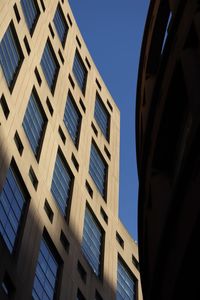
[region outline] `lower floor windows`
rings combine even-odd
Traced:
[[[88,208],[86,207],[85,215],[83,232],[82,245],[82,250],[88,262],[97,276],[100,276],[101,268],[101,264],[103,248],[103,233],[101,228]]]
[[[67,207],[70,200],[72,190],[73,180],[73,176],[71,171],[67,165],[61,152],[62,151],[58,151],[55,164],[54,170],[51,187],[51,191],[54,198],[63,216],[66,216],[67,212]]]
[[[34,283],[32,293],[32,298],[35,300],[51,300],[55,299],[56,290],[58,275],[59,264],[53,252],[44,238],[43,238],[41,242],[40,247],[38,259],[36,269]]]
[[[25,206],[27,201],[25,193],[23,188],[18,177],[19,177],[14,167],[12,162],[8,170],[3,188],[0,195],[0,235],[3,239],[10,253],[12,253],[18,234],[21,221]]]
[[[116,300],[121,300],[125,299],[130,300],[136,300],[136,280],[126,266],[122,259],[118,258],[117,280],[117,287]]]

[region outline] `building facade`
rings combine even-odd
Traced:
[[[35,299],[99,299],[142,299],[139,279],[137,246],[118,219],[119,151],[120,113],[95,66],[77,26],[71,10],[67,1],[43,0],[0,0],[0,186],[0,299],[16,299],[20,300]]]
[[[200,230],[199,217],[200,213],[199,196],[199,132],[200,120],[199,115],[200,73],[200,4],[198,0],[178,1],[164,1],[159,0],[150,2],[143,40],[138,77],[136,117],[136,131],[137,157],[139,180],[139,252],[141,276],[144,299],[172,300],[179,299],[200,299],[199,279],[196,275],[200,267],[199,250],[199,236]]]

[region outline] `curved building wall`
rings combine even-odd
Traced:
[[[0,299],[31,299],[31,295],[36,299],[46,299],[48,293],[50,299],[115,299],[117,291],[117,270],[119,253],[133,279],[138,299],[142,299],[140,285],[138,266],[137,246],[130,237],[121,227],[118,216],[120,113],[95,66],[81,35],[67,1],[41,0],[15,0],[8,1],[0,0],[0,55],[1,59],[0,76],[0,254]],[[124,250],[116,238],[117,230],[124,242]],[[96,108],[97,97],[100,105]],[[44,263],[47,271],[42,270]],[[36,293],[42,294],[36,297]]]
[[[200,10],[199,1],[163,1],[157,0],[150,3],[143,39],[138,77],[136,119],[136,131],[137,159],[139,179],[139,252],[142,282],[144,299],[199,299],[200,292],[198,280],[195,272],[200,268],[198,235],[200,230],[199,223],[200,208],[199,203],[199,123],[200,69]]]

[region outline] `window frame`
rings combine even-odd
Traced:
[[[55,160],[54,167],[52,175],[51,187],[50,191],[53,198],[60,214],[64,217],[68,224],[70,213],[72,197],[73,193],[74,185],[75,178],[73,173],[71,169],[68,164],[66,159],[59,146],[58,148]],[[65,213],[64,215],[61,206],[60,208],[59,202],[56,198],[52,191],[53,178],[55,173],[55,170],[56,162],[58,155],[62,163],[70,178],[70,183],[68,199],[65,200]]]
[[[82,121],[82,114],[81,114],[79,109],[70,90],[69,90],[67,95],[67,99],[66,99],[64,112],[63,121],[66,129],[73,143],[77,149],[78,149],[80,137]],[[67,105],[68,101],[71,101],[71,103],[79,118],[76,130],[76,139],[74,140],[66,123],[67,123],[67,120],[65,120],[65,114],[67,109]]]
[[[39,96],[35,87],[34,85],[31,92],[31,93],[29,97],[29,100],[25,111],[23,120],[22,125],[27,139],[29,143],[31,149],[37,161],[38,163],[39,161],[45,136],[46,128],[47,128],[48,120],[44,109],[41,103]],[[24,127],[24,119],[27,112],[28,106],[32,95],[33,95],[35,102],[40,113],[42,117],[43,121],[43,126],[41,134],[39,139],[37,149],[35,154],[35,151],[33,149],[27,133]]]
[[[83,223],[82,237],[81,246],[81,251],[87,263],[94,274],[101,280],[103,280],[104,261],[105,243],[105,232],[102,225],[101,224],[91,208],[88,203],[86,203],[85,208],[84,218]],[[94,269],[94,268],[90,262],[88,256],[85,252],[87,250],[83,250],[83,245],[84,229],[85,225],[86,211],[88,211],[94,223],[98,228],[101,233],[101,241],[99,250],[100,254],[99,259],[99,265],[98,274]]]
[[[73,64],[72,68],[73,74],[79,87],[82,92],[82,93],[85,97],[87,83],[88,75],[88,71],[80,54],[77,48],[76,48],[74,56]],[[81,83],[78,78],[77,72],[75,70],[75,61],[78,61],[79,65],[78,63],[79,69],[80,67],[85,74],[84,75],[84,81]]]
[[[106,106],[103,101],[98,92],[96,92],[95,104],[94,113],[94,117],[96,122],[98,126],[105,138],[109,143],[110,140],[110,129],[111,121],[111,117],[106,107]],[[99,102],[100,106],[100,108],[101,106],[104,113],[105,111],[107,121],[107,125],[106,132],[104,132],[104,129],[102,127],[98,117],[96,117],[97,115],[97,102]]]
[[[9,83],[9,81],[8,81],[5,69],[0,61],[0,65],[2,69],[6,83],[11,94],[13,90],[16,82],[22,65],[24,60],[24,56],[17,33],[15,29],[14,23],[15,22],[11,21],[5,31],[1,41],[0,44],[1,45],[3,39],[8,30],[10,30],[12,40],[14,43],[15,48],[19,57],[19,61],[17,66],[15,69],[14,73],[12,74],[12,78]],[[10,69],[10,66],[9,67]]]
[[[41,244],[43,240],[45,243],[54,260],[56,261],[58,268],[57,267],[56,279],[54,289],[53,299],[58,299],[58,298],[60,294],[60,282],[62,277],[63,267],[63,261],[56,248],[45,226],[43,232],[43,233],[40,241],[37,253],[38,253],[37,260],[35,264],[35,272],[32,290],[32,294],[33,292],[35,279],[36,275],[36,271],[38,264],[38,259],[40,254]],[[46,276],[47,280],[49,279]]]
[[[54,95],[57,81],[59,73],[60,67],[58,60],[52,45],[50,40],[48,36],[46,43],[45,44],[44,50],[43,50],[40,62],[40,65],[44,76],[47,84],[52,94],[53,95]],[[49,48],[50,54],[53,59],[53,63],[55,64],[55,74],[53,76],[52,82],[50,87],[49,82],[47,79],[45,66],[44,68],[43,65],[42,60],[43,60],[46,49],[47,46]]]
[[[24,200],[23,208],[22,208],[20,217],[18,225],[14,243],[13,244],[12,251],[10,251],[1,233],[0,234],[0,238],[5,246],[10,255],[15,256],[16,256],[20,247],[26,221],[29,207],[30,201],[31,198],[25,183],[16,163],[13,157],[12,157],[11,161],[7,169],[0,194],[0,198],[1,200],[1,195],[3,191],[7,178],[9,169],[11,169],[12,174],[19,189],[23,196]]]
[[[69,27],[66,19],[61,6],[59,2],[58,5],[57,5],[53,20],[54,26],[56,30],[58,37],[61,43],[63,48],[65,47],[66,42],[69,29]],[[61,38],[59,34],[55,20],[55,16],[58,10],[62,21],[65,28],[65,31],[64,36],[62,41]]]
[[[92,139],[91,144],[90,153],[89,170],[90,177],[91,177],[94,183],[96,188],[104,200],[106,202],[107,202],[107,198],[108,180],[108,169],[109,171],[108,165],[103,155],[99,149],[94,139]],[[91,164],[91,160],[92,146],[94,147],[96,151],[99,156],[99,157],[104,164],[105,168],[104,181],[104,187],[103,194],[100,190],[96,182],[91,173],[90,169]]]
[[[33,22],[31,26],[31,28],[29,28],[28,20],[28,16],[25,9],[25,5],[23,1],[27,1],[25,0],[20,0],[20,2],[23,13],[25,21],[26,24],[29,32],[31,36],[32,37],[37,24],[39,18],[41,13],[37,0],[31,0],[35,6],[36,10],[36,15]]]
[[[124,260],[120,254],[118,252],[117,263],[117,276],[116,293],[116,300],[117,300],[118,288],[118,271],[119,263],[121,264],[127,273],[134,283],[134,292],[133,290],[135,298],[134,300],[137,300],[138,298],[138,280],[134,274]]]

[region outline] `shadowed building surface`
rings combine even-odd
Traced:
[[[200,92],[200,2],[196,0],[184,1],[162,1],[158,0],[150,2],[143,40],[138,78],[136,118],[136,140],[139,181],[139,250],[141,277],[144,299],[172,300],[179,299],[200,299],[200,287],[197,275],[200,267],[199,251],[200,215],[199,193],[200,195],[199,174],[200,167],[199,162],[200,145],[199,141],[200,123],[200,108],[199,104]]]
[[[0,182],[0,299],[16,299],[20,300],[35,299],[92,299],[100,300],[113,299],[142,299],[140,286],[137,247],[118,218],[119,151],[120,113],[95,66],[81,35],[67,1],[41,0],[32,0],[10,1],[0,0]]]

